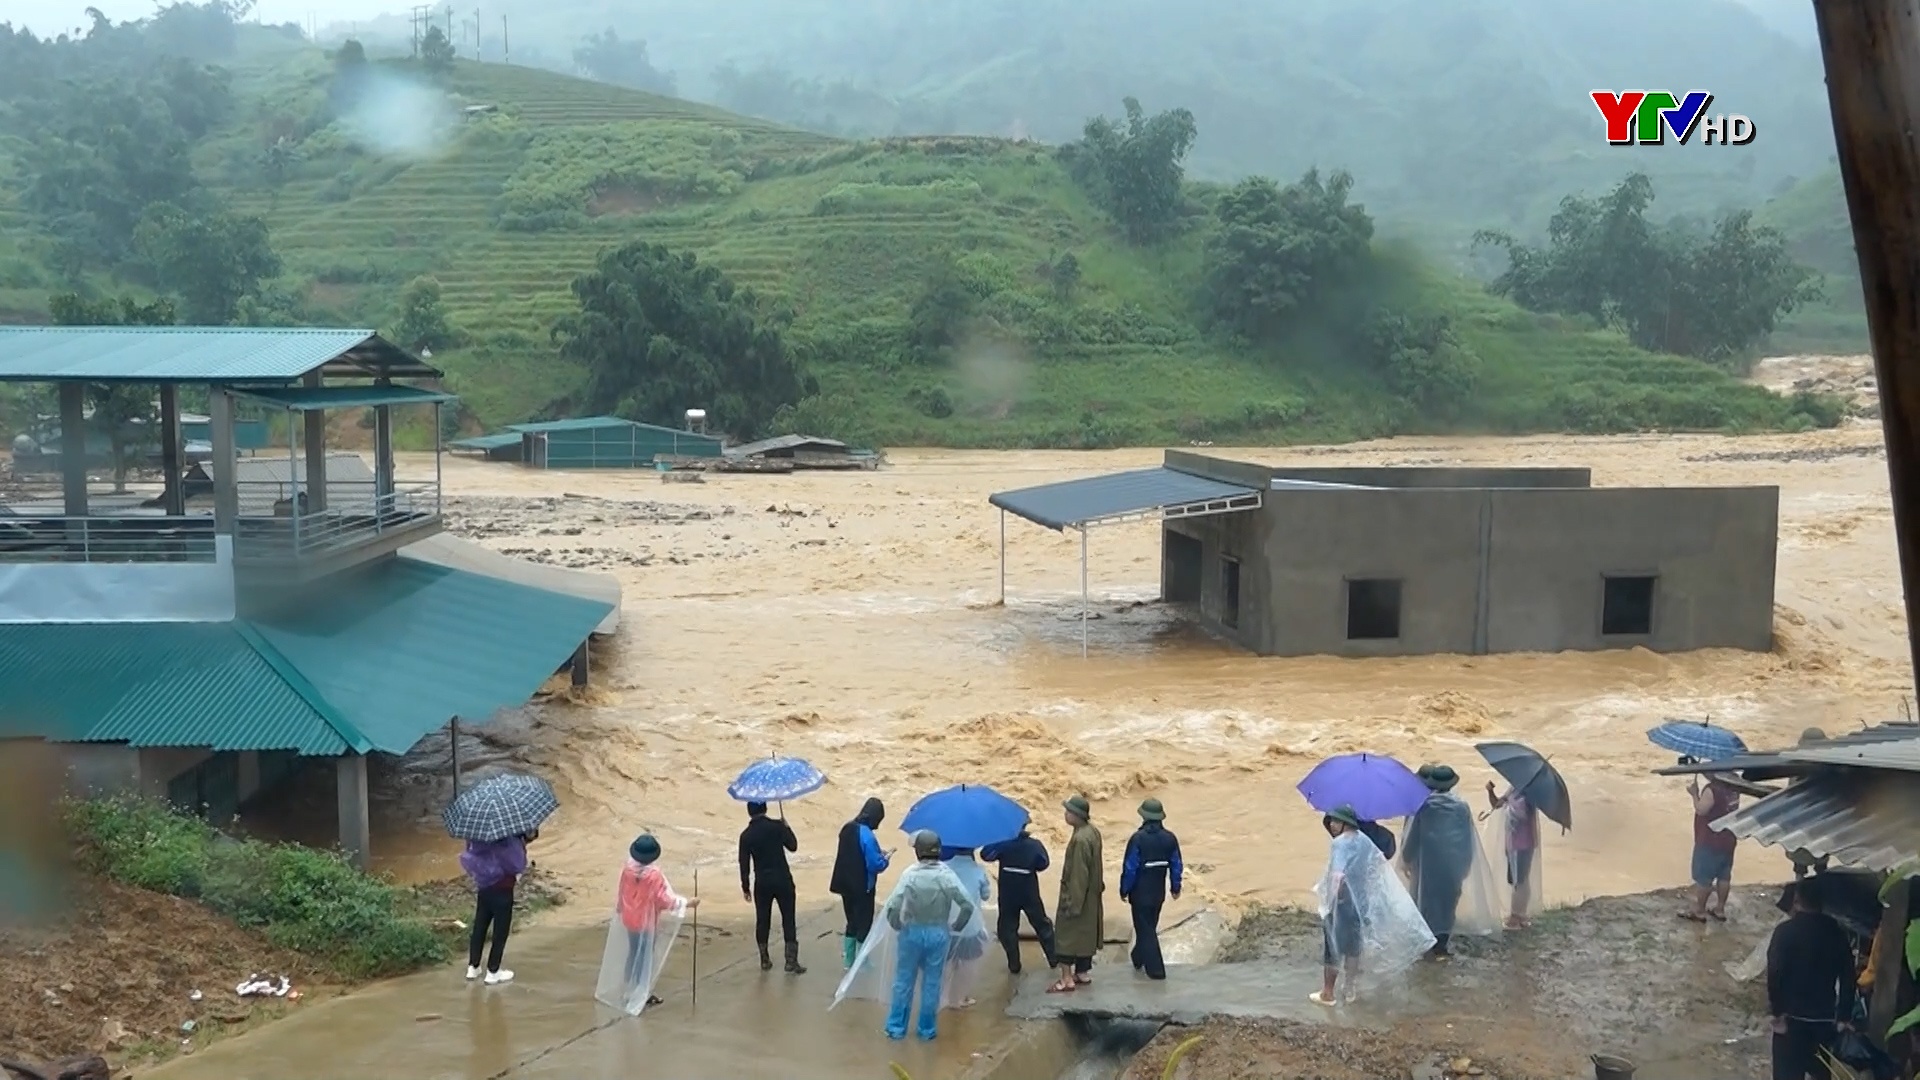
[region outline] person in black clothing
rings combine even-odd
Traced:
[[[1044,844],[1023,828],[1015,839],[985,847],[981,852],[981,860],[997,863],[1000,900],[996,931],[1007,956],[1009,972],[1018,976],[1022,970],[1019,948],[1019,920],[1024,913],[1043,951],[1049,969],[1057,966],[1052,923],[1041,895],[1038,874],[1049,868],[1050,860]]]
[[[804,974],[806,970],[799,962],[797,928],[795,914],[796,890],[786,859],[786,852],[797,851],[797,839],[791,827],[784,819],[769,819],[765,802],[747,802],[749,823],[741,834],[739,842],[739,862],[743,897],[753,903],[755,910],[755,931],[762,971],[772,969],[769,942],[773,907],[777,902],[780,912],[785,954],[785,972],[792,974]]]
[[[1827,1075],[1819,1053],[1851,1019],[1856,990],[1854,957],[1846,932],[1819,908],[1824,881],[1817,876],[1795,883],[1791,916],[1774,930],[1768,949],[1766,983],[1772,1030],[1772,1073],[1774,1080],[1803,1080]]]
[[[851,968],[859,948],[871,930],[875,912],[875,896],[878,876],[889,865],[889,855],[880,849],[875,833],[884,818],[884,806],[879,798],[867,798],[859,814],[840,829],[835,860],[830,879],[830,891],[841,897],[846,921],[843,942],[843,959],[846,967]]]
[[[1120,899],[1131,907],[1134,936],[1130,957],[1134,968],[1154,980],[1165,980],[1166,972],[1157,934],[1160,913],[1169,894],[1176,899],[1181,895],[1183,867],[1178,839],[1163,825],[1165,814],[1159,799],[1149,798],[1138,809],[1143,824],[1127,841],[1119,885]]]

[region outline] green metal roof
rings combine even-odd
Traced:
[[[63,742],[115,741],[139,747],[210,747],[217,750],[293,750],[313,756],[372,751],[403,753],[454,716],[482,722],[501,709],[523,704],[593,631],[613,605],[410,559],[390,558],[334,577],[279,609],[229,623],[0,623],[0,670],[35,674],[8,687],[0,711],[0,736],[40,736]]]
[[[457,400],[454,395],[428,389],[403,385],[342,386],[254,388],[242,391],[243,396],[294,411],[318,411],[330,409],[398,405],[427,404]]]
[[[521,433],[511,431],[507,432],[450,441],[447,446],[466,449],[489,450],[519,445],[522,441]]]
[[[0,381],[106,381],[203,383],[289,382],[316,371],[343,377],[439,377],[442,373],[367,329],[157,327],[0,327]]]
[[[586,430],[595,428],[616,426],[623,427],[634,426],[635,422],[618,417],[606,416],[574,418],[550,421],[508,425],[508,431],[524,433],[533,433],[572,430]]]

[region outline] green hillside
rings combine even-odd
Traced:
[[[1838,169],[1833,167],[1796,184],[1764,205],[1756,215],[1758,221],[1778,229],[1785,235],[1795,259],[1821,272],[1827,300],[1788,317],[1774,337],[1774,351],[1864,352],[1868,349],[1864,307],[1849,215]]]
[[[438,281],[459,345],[434,353],[470,410],[467,425],[488,427],[570,407],[586,372],[558,358],[553,324],[575,308],[569,286],[606,249],[639,240],[691,253],[793,312],[788,336],[821,386],[784,424],[895,445],[1081,446],[1198,441],[1339,439],[1442,428],[1492,431],[1764,428],[1832,421],[1827,403],[1779,399],[1692,360],[1650,354],[1567,320],[1529,314],[1402,251],[1379,248],[1362,281],[1283,341],[1258,347],[1220,337],[1201,325],[1201,228],[1146,250],[1127,245],[1044,145],[962,137],[843,142],[698,105],[526,68],[459,61],[437,86],[406,65],[379,65],[393,95],[363,107],[379,125],[403,122],[413,151],[377,153],[328,111],[335,69],[322,53],[282,40],[226,61],[239,104],[231,120],[195,148],[195,165],[235,210],[264,216],[284,264],[282,318],[394,327],[404,286],[426,274]],[[1420,415],[1390,391],[1352,332],[1379,305],[1446,316],[1481,368],[1472,400],[1443,419]],[[0,300],[15,318],[32,317],[56,284],[23,217],[0,219]],[[973,331],[936,360],[909,345],[915,300],[946,278],[972,298]],[[1078,285],[1062,290],[1051,270],[1068,253],[1079,265]],[[1218,194],[1199,187],[1194,214]]]

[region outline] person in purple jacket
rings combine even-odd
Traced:
[[[488,953],[484,981],[488,986],[512,981],[514,973],[501,967],[506,941],[510,933],[517,880],[528,868],[527,844],[539,836],[536,831],[488,843],[469,841],[459,860],[462,868],[474,882],[476,889],[476,906],[469,942],[469,963],[465,977],[470,980],[482,977],[481,960],[490,927],[492,932],[491,948]]]

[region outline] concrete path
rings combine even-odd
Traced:
[[[1169,965],[1166,981],[1149,980],[1131,970],[1121,950],[1108,950],[1112,959],[1095,966],[1093,983],[1066,994],[1046,994],[1048,979],[1030,974],[1022,978],[1006,1014],[1022,1020],[1052,1019],[1069,1013],[1094,1017],[1168,1021],[1193,1025],[1214,1017],[1271,1018],[1298,1020],[1334,1020],[1331,1012],[1309,1001],[1307,996],[1320,987],[1320,970],[1263,962],[1205,965]]]
[[[518,1080],[613,1077],[725,1077],[729,1080],[787,1080],[799,1076],[893,1080],[889,1062],[899,1062],[915,1080],[947,1080],[961,1075],[979,1052],[1015,1026],[990,1005],[943,1013],[939,1040],[891,1042],[883,1035],[881,1005],[857,1000],[827,1011],[841,973],[838,913],[802,914],[802,961],[812,969],[803,977],[760,971],[749,928],[727,925],[728,936],[702,939],[698,1004],[688,992],[693,950],[684,930],[657,993],[666,1000],[635,1019],[598,1004],[591,998],[606,940],[606,929],[534,930],[513,938],[507,953],[516,981],[493,989],[466,982],[458,966],[416,974],[299,1010],[288,1017],[139,1074],[154,1080],[344,1080],[397,1077],[413,1080]],[[983,978],[978,995],[987,1002],[1006,992],[1004,971]]]

